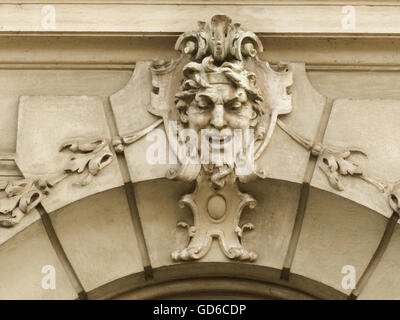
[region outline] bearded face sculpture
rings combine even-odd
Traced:
[[[262,45],[254,33],[242,30],[238,24],[233,25],[227,16],[213,16],[211,24],[199,23],[200,30],[184,33],[178,40],[175,48],[183,53],[176,61],[154,63],[151,69],[153,90],[148,111],[157,116],[162,117],[170,148],[176,153],[180,168],[166,177],[187,181],[195,181],[195,192],[183,196],[178,204],[190,207],[194,217],[194,225],[179,221],[178,226],[188,228],[189,241],[186,247],[173,252],[171,257],[174,261],[201,259],[209,250],[214,239],[218,239],[222,251],[230,259],[254,261],[258,254],[244,248],[242,240],[243,231],[254,228],[252,224],[240,225],[240,216],[245,207],[255,207],[256,201],[251,195],[240,192],[238,180],[245,182],[258,177],[253,165],[266,148],[274,130],[277,116],[291,111],[291,101],[285,89],[292,84],[291,73],[281,74],[272,70],[267,64],[256,57],[257,53],[262,51]],[[170,123],[177,122],[176,131],[170,130]]]
[[[225,63],[220,67],[214,66],[212,57],[211,56],[204,59],[203,64],[193,63],[189,63],[183,70],[185,77],[181,90],[176,95],[176,105],[180,113],[180,118],[182,122],[188,124],[188,127],[197,131],[204,129],[214,129],[223,130],[255,128],[259,115],[261,112],[258,103],[264,100],[255,85],[255,75],[244,70],[241,62],[233,63]]]
[[[206,154],[212,154],[219,153],[224,155],[219,158],[229,159],[225,153],[232,152],[234,133],[240,136],[235,149],[245,153],[253,141],[245,137],[249,129],[257,132],[257,137],[263,129],[260,118],[263,114],[260,104],[263,100],[260,92],[256,85],[255,74],[245,70],[241,61],[225,62],[219,67],[215,65],[213,57],[208,55],[201,63],[190,62],[183,69],[184,78],[180,89],[175,96],[175,104],[178,109],[181,123],[187,128],[196,132],[197,136],[197,150],[202,154],[202,147],[207,147]],[[232,168],[233,163],[223,163]],[[234,162],[237,155],[233,153]]]

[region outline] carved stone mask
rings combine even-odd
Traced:
[[[261,110],[258,103],[262,101],[262,97],[255,85],[255,78],[254,74],[244,70],[241,63],[225,63],[220,67],[215,66],[212,57],[208,57],[202,64],[194,63],[190,63],[185,67],[184,72],[185,77],[182,83],[181,90],[176,95],[176,106],[179,110],[181,122],[189,128],[195,130],[199,135],[202,129],[215,130],[214,137],[209,137],[221,141],[221,146],[231,138],[235,129],[241,129],[244,135],[246,129],[253,129],[256,127]],[[200,136],[198,140],[200,143]]]

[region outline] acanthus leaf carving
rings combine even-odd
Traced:
[[[343,178],[347,176],[357,177],[373,185],[388,197],[388,203],[394,212],[400,213],[400,183],[385,183],[367,174],[359,163],[352,158],[357,153],[367,158],[367,153],[356,147],[329,146],[309,139],[294,131],[279,119],[280,115],[291,113],[293,108],[290,88],[293,83],[293,73],[283,65],[277,72],[257,56],[263,49],[261,42],[253,32],[243,30],[239,24],[233,24],[229,16],[217,15],[212,18],[210,24],[199,22],[199,30],[187,32],[180,36],[175,46],[182,54],[177,60],[155,60],[151,66],[152,82],[151,103],[146,106],[148,112],[161,118],[144,128],[119,137],[114,137],[111,144],[116,152],[122,152],[129,145],[136,142],[163,123],[171,149],[175,152],[180,166],[178,170],[171,169],[165,174],[168,178],[196,182],[195,191],[182,197],[178,205],[190,207],[194,218],[194,225],[181,221],[176,226],[188,229],[188,243],[186,247],[174,251],[171,255],[174,261],[199,260],[207,254],[214,239],[218,240],[221,249],[227,258],[243,261],[255,261],[258,255],[244,247],[243,231],[256,229],[250,222],[240,226],[240,217],[245,207],[254,208],[257,202],[252,196],[241,192],[239,183],[245,183],[254,179],[267,177],[264,169],[253,168],[243,174],[239,159],[250,155],[252,161],[259,159],[268,146],[277,125],[298,143],[319,158],[318,168],[325,174],[332,188],[342,192],[345,188]],[[78,175],[80,179],[77,185],[86,186],[106,167],[113,161],[114,156],[108,140],[101,138],[79,138],[62,144],[59,151],[72,153],[62,172],[54,177],[26,179],[8,182],[1,186],[8,198],[0,199],[0,213],[7,217],[0,221],[0,226],[10,227],[16,224],[48,195],[53,187],[72,174]],[[199,135],[196,145],[192,145],[199,153],[204,147],[200,136],[202,130],[211,130],[206,148],[222,152],[226,143],[234,138],[233,132],[237,129],[245,130],[252,129],[255,133],[254,146],[244,145],[243,149],[233,155],[234,161],[221,160],[211,164],[202,162],[202,154],[196,156],[200,162],[193,163],[190,155],[178,152],[181,146],[187,143],[186,138],[182,133],[187,129],[194,129]],[[173,121],[178,122],[172,133],[168,124]],[[224,118],[223,114],[229,114],[229,122]]]
[[[278,119],[278,126],[291,137],[295,141],[309,151],[315,156],[319,158],[319,167],[327,177],[331,187],[339,191],[345,190],[342,177],[349,176],[357,177],[373,186],[386,197],[388,206],[396,213],[400,213],[400,180],[394,183],[386,182],[369,174],[364,170],[362,165],[351,159],[351,155],[360,154],[366,158],[368,157],[365,151],[357,147],[348,147],[326,146],[321,143],[316,143],[291,129],[285,123]]]
[[[5,227],[12,227],[21,221],[26,214],[36,207],[49,192],[48,185],[45,180],[28,178],[20,180],[7,182],[4,188],[3,188],[6,194],[6,198],[0,199],[0,213],[6,216],[0,220],[0,226]]]
[[[94,176],[98,174],[101,170],[112,162],[113,156],[108,143],[105,139],[89,139],[91,140],[75,141],[65,143],[61,146],[60,151],[67,149],[74,153],[70,158],[64,169],[65,174],[75,173],[81,174],[86,171],[84,177],[76,184],[83,186],[88,185],[92,180]]]
[[[340,191],[344,190],[344,186],[342,181],[342,177],[347,175],[356,176],[360,176],[364,173],[361,165],[350,159],[351,155],[357,153],[361,154],[366,157],[368,156],[364,152],[358,148],[343,148],[331,147],[327,147],[323,147],[320,152],[320,156],[321,162],[319,166],[326,175],[332,187]]]
[[[96,138],[93,139],[82,138],[64,143],[60,146],[59,152],[67,149],[74,154],[69,160],[62,173],[51,177],[34,177],[12,181],[8,181],[0,185],[0,190],[4,190],[6,197],[0,199],[0,214],[6,216],[0,220],[0,226],[9,228],[16,225],[44,199],[51,193],[51,189],[70,175],[76,172],[78,175],[87,172],[77,185],[82,186],[88,185],[92,180],[100,171],[111,163],[114,157],[107,140]]]

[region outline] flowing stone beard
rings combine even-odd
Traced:
[[[254,129],[250,128],[245,130],[237,129],[233,130],[229,128],[226,128],[220,131],[215,129],[211,130],[202,130],[201,139],[201,146],[200,150],[202,162],[204,164],[209,164],[209,163],[220,166],[225,164],[232,167],[236,165],[242,158],[246,156],[247,152],[253,152],[252,144],[254,143]]]
[[[207,133],[201,135],[202,139],[202,144],[200,150],[203,170],[211,175],[211,180],[216,188],[222,188],[225,184],[225,180],[233,171],[239,167],[245,167],[254,168],[254,163],[244,163],[249,160],[252,161],[253,157],[247,153],[249,152],[254,153],[254,129],[252,128],[246,129],[247,133],[237,128],[233,133],[231,129],[227,128],[218,132],[218,135],[215,134],[217,130],[211,130],[215,133],[210,135],[208,131],[204,130]]]
[[[255,86],[255,75],[246,71],[240,63],[225,63],[220,67],[213,65],[213,60],[205,58],[202,64],[190,63],[184,68],[185,79],[182,83],[182,87],[175,97],[175,103],[178,110],[183,130],[192,129],[197,133],[197,140],[192,145],[191,149],[197,145],[198,155],[202,165],[210,169],[226,167],[232,171],[235,167],[239,158],[250,158],[247,152],[254,152],[254,149],[244,145],[242,141],[246,141],[244,132],[252,128],[253,132],[251,143],[254,143],[254,130],[260,122],[260,116],[262,112],[259,107],[259,103],[264,100]],[[236,139],[236,130],[241,130],[240,139]],[[245,155],[237,157],[239,152]],[[187,135],[186,131],[183,136]]]
[[[196,130],[190,127],[190,124],[179,121],[177,127],[180,147],[184,147],[186,153],[186,157],[189,157],[188,162],[199,165],[211,176],[211,180],[217,188],[222,188],[225,184],[223,179],[239,167],[254,167],[254,163],[244,163],[247,161],[252,161],[254,157],[254,145],[257,133],[255,132],[258,124],[261,118],[258,114],[256,125],[244,129],[227,127],[220,130],[210,127]],[[247,175],[252,173],[251,170],[239,175]],[[181,135],[184,131],[186,133]]]

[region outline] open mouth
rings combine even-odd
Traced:
[[[232,140],[232,135],[209,135],[208,137],[207,135],[207,140],[211,149],[215,151],[219,151],[223,150],[228,147]]]
[[[218,145],[225,144],[229,143],[232,139],[232,136],[230,135],[208,135],[207,138],[208,142],[213,145],[216,144]]]

